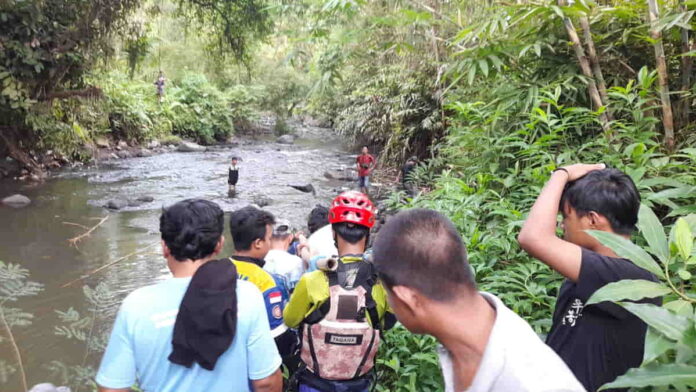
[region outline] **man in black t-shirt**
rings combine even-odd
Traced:
[[[596,391],[600,386],[617,378],[631,368],[641,366],[647,325],[638,318],[618,305],[608,302],[584,306],[595,291],[609,283],[625,279],[657,280],[651,273],[637,266],[627,259],[621,259],[610,249],[588,234],[585,230],[599,230],[614,233],[629,239],[637,223],[640,197],[631,177],[615,169],[606,169],[604,164],[591,165],[577,164],[555,170],[533,206],[517,240],[523,249],[567,278],[560,289],[547,344],[556,351],[588,391]],[[563,239],[556,237],[557,217],[560,206],[562,217]],[[645,301],[660,304],[659,298]]]
[[[236,192],[236,185],[238,181],[239,176],[238,157],[232,157],[230,165],[228,171],[228,196],[233,197]]]
[[[418,162],[418,158],[415,156],[411,156],[405,163],[402,167],[397,176],[396,182],[401,180],[403,187],[408,193],[410,196],[414,197],[416,193],[416,187],[411,174],[415,168]]]

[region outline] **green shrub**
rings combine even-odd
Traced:
[[[433,337],[425,335],[414,335],[398,323],[397,326],[384,334],[384,340],[380,346],[376,361],[377,383],[376,390],[382,392],[432,392],[444,390],[444,384],[439,366],[438,356],[436,350],[438,343]]]

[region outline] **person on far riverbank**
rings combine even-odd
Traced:
[[[370,154],[367,146],[366,145],[362,147],[361,153],[356,159],[356,164],[358,172],[358,184],[361,192],[368,195],[369,187],[369,177],[373,170],[376,165],[376,159]]]
[[[231,391],[280,392],[282,388],[281,359],[270,331],[261,293],[252,283],[239,279],[234,264],[226,260],[213,260],[223,247],[224,213],[217,204],[205,200],[187,199],[164,209],[160,219],[163,256],[173,277],[154,285],[135,290],[126,297],[120,308],[96,378],[100,392],[127,392],[136,382],[141,390],[148,392],[198,391],[203,392]]]

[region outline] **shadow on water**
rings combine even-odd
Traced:
[[[26,194],[33,203],[24,209],[0,208],[0,261],[20,264],[31,272],[31,279],[46,285],[41,295],[21,300],[18,305],[35,316],[31,326],[15,329],[31,385],[53,379],[45,367],[53,360],[81,359],[85,346],[80,342],[55,336],[54,327],[59,321],[55,311],[73,307],[82,312],[85,306],[82,284],[93,286],[103,281],[115,292],[113,315],[122,298],[130,291],[168,277],[169,273],[156,245],[146,253],[129,258],[67,289],[60,286],[97,268],[159,241],[158,218],[162,207],[185,198],[200,197],[215,201],[227,212],[253,203],[260,196],[270,199],[271,204],[264,208],[289,221],[297,228],[304,228],[308,212],[318,203],[326,205],[336,192],[353,184],[326,179],[323,175],[325,170],[351,166],[351,157],[337,138],[314,131],[292,145],[281,145],[268,140],[254,141],[233,147],[218,147],[204,153],[170,153],[144,158],[134,158],[76,172],[65,172],[39,186],[32,186],[8,182],[0,183],[0,198],[15,193]],[[237,198],[227,198],[227,167],[232,154],[242,158]],[[154,201],[113,213],[101,207],[109,200],[117,198],[133,199],[141,196],[152,196]],[[108,213],[109,219],[88,238],[73,247],[68,244],[68,239],[82,233],[84,229],[64,223],[69,222],[91,227]],[[286,185],[312,183],[317,190],[316,197],[296,190]],[[1,350],[0,358],[12,363],[14,359],[9,351]],[[231,241],[226,227],[226,255],[231,252]],[[99,328],[110,328],[112,320],[107,320]],[[96,366],[97,357],[89,363]]]

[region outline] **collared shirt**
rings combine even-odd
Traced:
[[[526,322],[506,306],[496,296],[481,291],[481,295],[496,309],[496,318],[475,377],[466,392],[578,392],[586,391],[562,360],[543,342]],[[446,392],[454,392],[454,375],[450,356],[446,349],[441,348],[439,354],[446,386]]]

